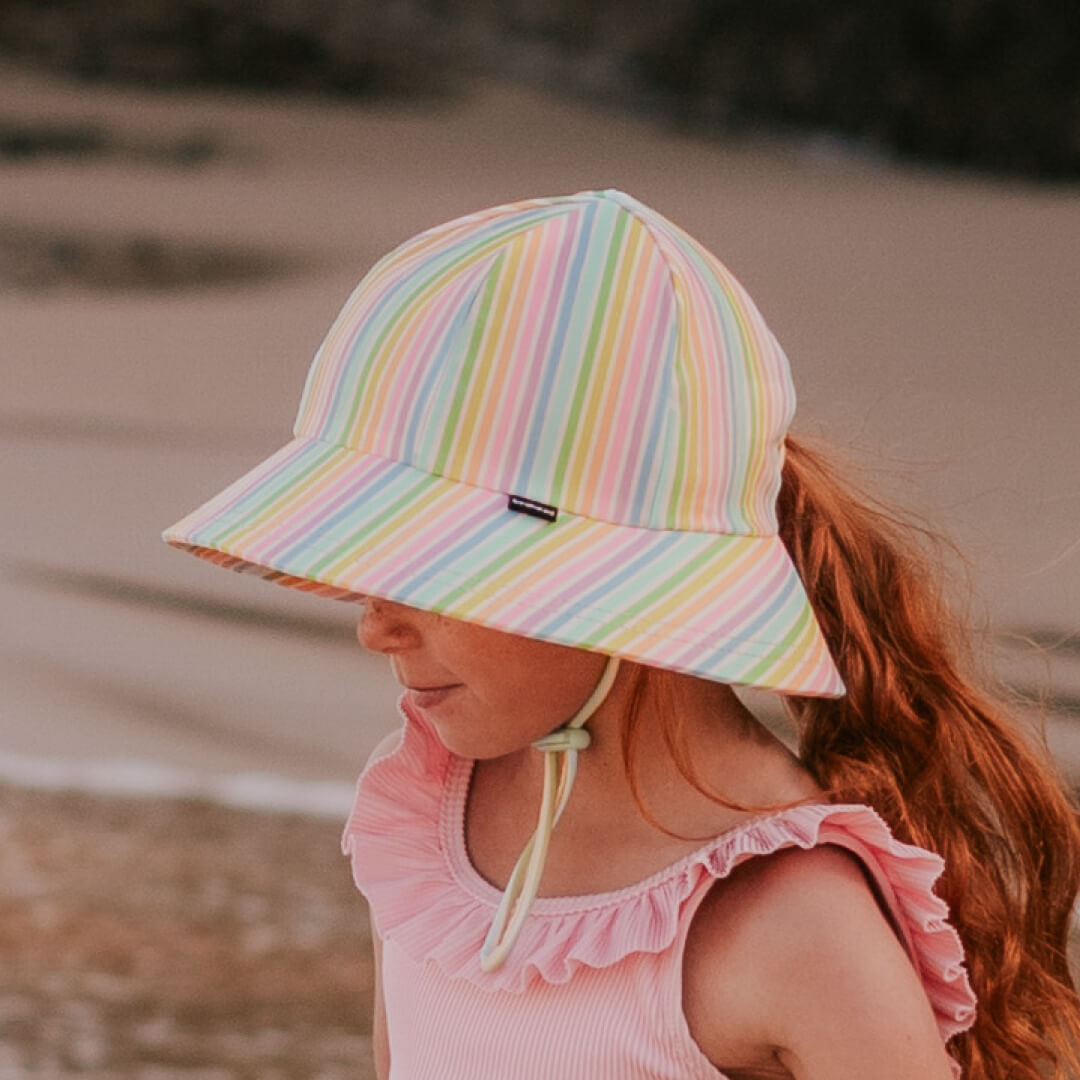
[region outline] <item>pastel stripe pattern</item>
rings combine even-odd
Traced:
[[[803,694],[836,695],[844,691],[798,577],[778,537],[775,510],[785,434],[795,408],[786,357],[745,291],[716,258],[664,218],[621,192],[608,191],[521,202],[480,212],[424,232],[379,261],[348,300],[311,365],[291,443],[165,533],[167,541],[225,567],[256,572],[289,586],[340,598],[375,595],[501,629],[717,679]],[[553,524],[508,510],[510,493],[558,508]]]

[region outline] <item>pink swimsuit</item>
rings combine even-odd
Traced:
[[[472,868],[465,849],[464,814],[472,762],[449,753],[419,717],[409,715],[399,747],[364,770],[342,842],[358,886],[368,899],[383,946],[383,987],[394,1080],[723,1080],[692,1038],[682,1010],[682,951],[692,917],[711,884],[744,860],[791,846],[839,845],[855,853],[872,876],[916,967],[945,1040],[972,1025],[976,1003],[964,970],[962,945],[946,919],[947,907],[931,890],[944,865],[938,855],[897,841],[874,811],[863,805],[807,805],[749,821],[638,884],[605,894],[538,899],[505,966],[490,975],[479,968],[478,954],[501,894]]]

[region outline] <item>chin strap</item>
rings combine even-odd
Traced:
[[[590,735],[582,727],[605,700],[614,682],[620,663],[618,658],[610,657],[596,686],[587,700],[567,723],[532,744],[544,754],[544,780],[542,800],[537,827],[524,848],[510,877],[489,931],[480,952],[480,965],[485,972],[492,972],[500,967],[513,947],[538,891],[552,832],[568,801],[576,775],[578,752],[589,745]]]

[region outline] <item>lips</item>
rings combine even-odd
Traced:
[[[460,684],[451,684],[451,685],[428,687],[419,687],[409,686],[406,690],[406,696],[412,705],[420,709],[433,709],[443,703],[456,690],[460,688]]]

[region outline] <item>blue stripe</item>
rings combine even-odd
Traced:
[[[278,550],[274,557],[275,561],[290,559],[295,554],[304,555],[349,519],[356,516],[358,509],[365,511],[365,518],[369,520],[379,513],[379,507],[372,503],[387,489],[398,483],[412,471],[406,466],[394,462],[372,485],[370,473],[361,482],[351,485],[346,490],[347,502],[318,525],[309,525],[306,520],[297,522],[294,515],[292,534],[301,533],[299,539],[283,550]],[[425,476],[407,489],[406,494],[411,494],[414,487],[421,485],[430,478]],[[363,500],[363,506],[356,505],[359,499]],[[325,553],[320,556],[320,562],[325,558]],[[395,499],[402,496],[394,492]]]
[[[214,514],[202,529],[192,532],[186,540],[211,548],[223,536],[239,526],[249,515],[254,500],[261,507],[266,489],[279,489],[282,473],[288,471],[307,472],[325,463],[327,459],[340,452],[340,448],[316,442],[306,442],[295,454],[266,474],[264,478],[230,504]],[[245,478],[241,478],[236,484],[242,484]]]
[[[436,559],[427,563],[402,590],[395,590],[394,598],[405,604],[416,597],[423,587],[434,579],[447,575],[455,577],[459,583],[469,576],[477,576],[475,560],[468,561],[464,567],[454,567],[458,561],[475,553],[479,537],[486,541],[496,536],[507,528],[519,524],[516,515],[506,512],[493,521],[482,521],[479,526]]]
[[[732,659],[732,653],[750,653],[756,656],[755,663],[776,649],[778,639],[788,629],[783,627],[780,635],[774,632],[766,636],[754,636],[779,614],[800,587],[794,574],[788,574],[781,590],[775,592],[770,603],[755,613],[755,618],[741,624],[738,634],[727,639],[725,644],[710,654],[700,663],[694,666],[702,670],[707,670],[724,661]],[[761,646],[757,654],[745,646]],[[799,603],[798,611],[803,607]]]
[[[652,387],[654,404],[648,430],[646,451],[641,458],[641,462],[650,464],[658,459],[658,449],[670,402],[669,387]],[[651,477],[652,468],[646,467],[640,470],[638,485],[633,494],[632,510],[630,520],[634,522],[646,522],[645,509],[646,501],[655,494],[655,483]],[[669,340],[665,348],[665,354],[669,356],[675,347],[678,332],[677,321],[672,319],[668,335]],[[671,371],[670,366],[664,365],[660,375],[666,375]]]
[[[338,397],[337,405],[329,411],[323,433],[328,434],[335,429],[338,438],[344,438],[352,428],[371,373],[371,355],[367,343],[373,331],[377,340],[390,323],[384,323],[381,317],[385,308],[398,302],[399,293],[406,292],[403,303],[407,307],[415,296],[430,286],[460,259],[462,240],[453,239],[450,246],[433,252],[418,263],[387,289],[377,303],[366,316],[363,329],[358,335],[336,382]],[[471,239],[475,242],[466,246],[468,252],[477,251],[515,232],[523,216],[527,222],[529,214],[512,216],[508,221],[498,221]],[[419,237],[414,237],[378,261],[357,287],[353,295],[365,288],[372,277],[386,262],[400,257],[414,247]],[[357,379],[352,373],[361,355],[364,366]],[[349,394],[341,394],[339,390],[355,380],[355,385]],[[343,312],[352,310],[351,297]],[[401,315],[399,311],[394,313],[395,319]],[[318,366],[321,355],[315,360]]]
[[[620,569],[618,573],[603,580],[598,586],[574,600],[560,613],[536,629],[535,634],[539,636],[554,634],[562,624],[580,612],[588,612],[593,605],[607,597],[620,586],[661,556],[665,555],[673,548],[677,548],[684,539],[683,535],[672,532],[661,533],[643,553]],[[606,609],[603,614],[605,620],[618,613]],[[589,618],[595,619],[597,613],[589,611]]]
[[[344,440],[353,422],[356,407],[361,398],[363,388],[370,374],[369,356],[364,346],[372,328],[380,329],[382,325],[380,316],[384,309],[396,302],[397,295],[413,283],[416,271],[402,277],[388,288],[368,314],[353,344],[352,350],[344,359],[341,371],[335,382],[334,396],[337,401],[332,401],[320,433],[323,438],[334,437]],[[354,370],[362,361],[365,365],[353,393],[349,395],[340,393],[340,388],[355,380]],[[397,248],[377,263],[357,287],[357,292],[366,287],[370,277],[377,272],[380,266],[396,254]],[[322,347],[312,368],[312,373],[322,366]],[[351,299],[343,311],[352,311]],[[302,416],[306,402],[306,394],[300,410]]]
[[[414,397],[409,424],[406,434],[404,453],[407,461],[416,461],[417,449],[416,442],[421,421],[428,415],[427,404],[438,382],[445,374],[444,363],[448,348],[456,344],[460,333],[469,319],[489,273],[490,266],[486,273],[480,276],[470,298],[463,297],[456,315],[438,347],[441,354],[437,363],[429,357],[426,364],[427,370],[418,394]]]
[[[564,346],[596,213],[596,203],[589,202],[581,216],[574,257],[569,269],[569,276],[561,291],[564,301],[560,308],[554,336],[548,350],[542,383],[538,390],[531,424],[514,489],[519,493],[530,494],[528,481],[547,413],[545,406],[550,405],[552,398],[551,392],[558,366],[552,359],[561,355]]]
[[[747,346],[740,321],[733,314],[734,306],[728,292],[702,254],[691,246],[680,244],[680,249],[691,262],[699,282],[715,283],[716,287],[707,289],[706,313],[712,308],[714,325],[718,326],[725,356],[717,359],[718,381],[721,385],[720,398],[724,405],[724,414],[713,437],[726,440],[729,484],[724,496],[724,509],[735,528],[748,528],[744,505],[746,476],[745,471],[745,431],[753,422],[756,402],[747,402],[747,395],[757,376],[754,370],[756,352]]]

